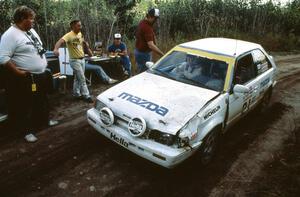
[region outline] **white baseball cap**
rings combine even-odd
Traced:
[[[114,39],[121,39],[121,34],[120,33],[116,33],[115,35],[114,33]]]

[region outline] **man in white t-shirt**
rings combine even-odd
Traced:
[[[46,52],[38,35],[32,27],[35,19],[35,14],[33,10],[25,6],[21,6],[16,9],[13,16],[14,25],[13,25],[2,35],[0,45],[0,65],[4,66],[5,76],[5,86],[7,95],[8,107],[8,118],[9,124],[13,130],[25,132],[25,139],[29,142],[35,142],[37,139],[32,132],[41,125],[37,124],[48,124],[49,116],[47,96],[47,90],[49,83],[48,76],[45,71],[47,63],[44,53]]]

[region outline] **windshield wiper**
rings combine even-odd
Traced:
[[[155,68],[150,69],[148,70],[154,72],[152,73],[168,78],[173,79],[175,78],[173,78],[163,71],[160,70]]]
[[[213,89],[207,86],[206,85],[195,81],[184,77],[185,78],[181,77],[179,78],[183,81],[181,82],[184,82],[188,84],[204,88],[213,90]]]

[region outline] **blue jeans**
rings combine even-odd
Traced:
[[[122,56],[121,59],[121,64],[122,64],[124,69],[128,72],[129,76],[131,76],[131,63],[129,57],[130,56]]]
[[[151,61],[152,60],[152,56],[151,52],[141,52],[136,49],[134,51],[135,58],[138,68],[138,73],[140,73],[145,71],[149,68],[146,67],[146,63],[147,61]]]
[[[74,76],[73,93],[75,97],[83,96],[86,98],[90,97],[89,91],[87,87],[86,81],[84,73],[85,67],[85,60],[83,59],[70,59],[69,61],[70,65],[73,70]]]
[[[106,82],[108,82],[110,78],[105,72],[101,66],[99,65],[92,64],[88,63],[86,63],[85,67],[85,71],[87,71],[95,73],[95,75],[103,81]]]

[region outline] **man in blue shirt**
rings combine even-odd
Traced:
[[[121,62],[125,71],[124,74],[129,76],[130,78],[131,74],[131,63],[129,57],[127,53],[127,49],[126,44],[121,41],[121,34],[117,33],[115,34],[114,35],[114,39],[113,44],[108,47],[108,52],[109,50],[110,55],[119,55],[121,58]]]

